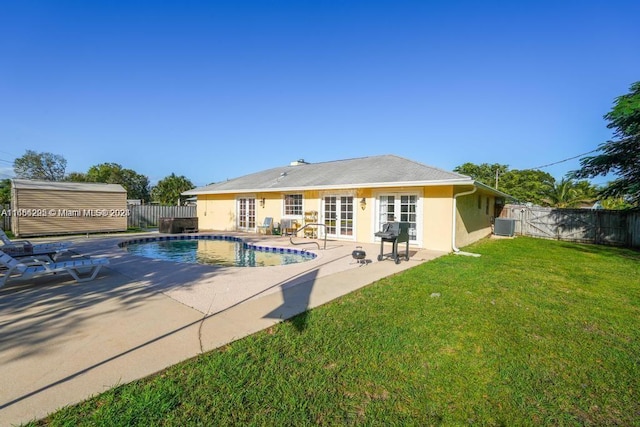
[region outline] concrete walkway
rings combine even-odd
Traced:
[[[107,256],[111,263],[91,282],[77,284],[67,276],[42,277],[31,281],[10,280],[0,293],[0,426],[14,425],[41,418],[61,407],[76,403],[118,385],[147,376],[172,365],[269,327],[273,324],[320,305],[381,279],[439,256],[443,253],[412,249],[410,259],[397,265],[390,260],[376,261],[379,245],[330,241],[315,260],[286,266],[249,268],[227,268],[157,261],[130,255],[116,244],[135,236],[75,239],[73,249],[77,252],[94,256]],[[289,239],[273,236],[240,235],[247,240],[270,246],[290,247]],[[357,264],[350,255],[356,246],[362,246],[370,262],[364,266]],[[303,245],[296,248],[314,249],[315,245]]]

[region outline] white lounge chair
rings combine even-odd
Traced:
[[[4,231],[0,229],[0,240],[4,244],[0,246],[0,251],[2,251],[3,247],[7,249],[14,249],[14,251],[6,251],[8,252],[15,253],[15,249],[26,245],[32,248],[28,255],[41,255],[45,254],[49,255],[65,251],[71,246],[71,242],[56,242],[33,244],[27,240],[10,240]]]
[[[68,273],[78,282],[83,282],[95,279],[102,266],[110,264],[107,258],[81,258],[58,262],[51,262],[35,257],[27,259],[16,259],[5,253],[0,252],[0,267],[6,268],[6,270],[0,269],[0,273],[4,275],[0,281],[0,288],[3,287],[10,278],[28,279],[36,276],[59,273]],[[85,277],[81,277],[82,271],[88,270]]]

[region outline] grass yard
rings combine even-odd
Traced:
[[[331,303],[249,337],[180,364],[151,377],[116,388],[76,406],[66,408],[35,424],[119,426],[150,425],[421,425],[640,425],[640,252],[622,249],[525,238],[510,240],[485,240],[464,249],[482,254],[481,258],[448,255],[378,282]]]

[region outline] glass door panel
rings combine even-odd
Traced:
[[[339,236],[353,236],[353,197],[349,196],[347,197],[340,197],[339,211],[340,213],[340,225]]]
[[[409,230],[410,240],[414,241],[417,240],[417,196],[413,195],[401,195],[400,198],[400,222],[410,222]]]
[[[379,220],[377,226],[377,231],[381,230],[384,223],[396,221],[395,210],[395,195],[383,195],[379,197]]]
[[[325,231],[327,235],[331,235],[335,236],[337,228],[337,197],[324,197],[324,217]]]

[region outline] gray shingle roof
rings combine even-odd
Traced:
[[[387,187],[404,185],[473,184],[473,180],[467,176],[432,167],[408,159],[393,155],[374,156],[317,163],[307,163],[274,168],[186,191],[183,195],[218,194],[236,192],[309,190],[317,189],[380,187]]]

